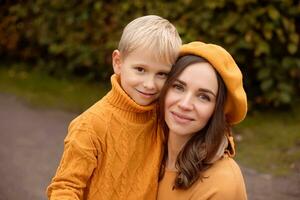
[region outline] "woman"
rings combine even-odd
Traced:
[[[181,54],[175,65],[170,72],[169,77],[162,91],[160,101],[161,115],[161,120],[166,128],[166,135],[167,141],[166,148],[161,170],[161,179],[159,185],[158,200],[172,199],[173,200],[187,199],[198,200],[211,199],[234,200],[242,200],[247,199],[244,181],[239,167],[231,157],[230,153],[222,147],[224,139],[230,132],[230,128],[244,119],[247,111],[247,102],[242,83],[242,75],[238,67],[229,53],[220,46],[198,42],[193,42],[182,46]],[[234,150],[233,143],[229,141],[229,150]],[[221,157],[217,155],[220,150],[222,151]]]

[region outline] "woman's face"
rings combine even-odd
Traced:
[[[165,99],[165,120],[170,132],[177,134],[181,136],[186,136],[190,137],[204,127],[214,112],[218,88],[217,76],[213,68],[209,63],[204,62],[202,63],[197,63],[189,65],[175,80],[168,90]]]

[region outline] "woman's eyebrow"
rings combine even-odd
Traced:
[[[186,83],[185,82],[178,79],[174,79],[176,80],[173,82],[178,82],[183,85],[186,86]]]
[[[199,88],[198,91],[201,92],[209,93],[215,97],[216,97],[216,94],[212,91],[208,89],[204,88]],[[184,81],[177,79],[175,79],[174,83],[177,82],[178,82],[183,85],[186,86],[187,85]]]
[[[216,93],[215,95],[214,92],[211,91],[211,90],[203,88],[199,88],[199,90],[198,91],[212,94],[215,98],[216,97]]]

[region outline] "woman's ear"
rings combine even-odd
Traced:
[[[122,62],[121,58],[121,54],[119,50],[114,50],[112,54],[112,61],[113,69],[115,74],[120,75]]]

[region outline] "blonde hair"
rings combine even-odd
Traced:
[[[123,57],[124,58],[132,52],[137,49],[146,51],[152,53],[155,58],[160,61],[164,61],[172,65],[176,60],[179,54],[180,47],[182,43],[181,39],[175,27],[167,20],[161,17],[154,15],[148,15],[141,17],[137,18],[129,23],[124,29],[119,44],[118,49]]]

